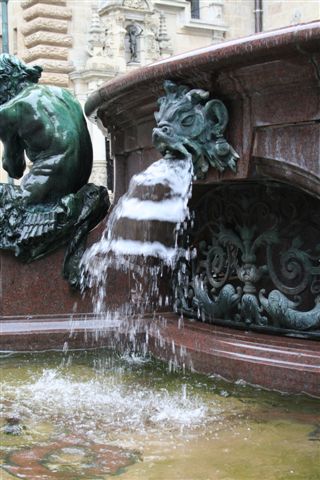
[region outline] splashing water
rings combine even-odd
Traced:
[[[277,478],[302,480],[319,478],[319,401],[302,396],[289,396],[253,389],[241,382],[236,385],[228,384],[217,378],[188,373],[184,375],[169,374],[163,364],[145,358],[116,356],[105,350],[64,353],[58,352],[14,355],[2,358],[2,388],[0,394],[0,404],[4,417],[0,424],[0,478],[24,478],[29,480],[58,478],[65,479],[111,479],[105,468],[116,463],[119,450],[126,455],[137,454],[137,462],[118,472],[121,478],[128,480],[187,480],[220,479],[241,480],[256,479],[258,471],[262,480],[274,478],[275,471],[280,474]],[[20,418],[23,429],[20,435],[7,435],[1,427],[13,412]],[[109,456],[101,456],[105,451],[111,451]]]
[[[28,423],[38,424],[48,422],[55,426],[57,432],[71,431],[95,440],[117,439],[120,434],[137,435],[144,437],[160,431],[164,434],[169,431],[182,432],[186,428],[189,432],[219,418],[221,408],[218,403],[210,406],[197,394],[188,395],[184,384],[181,391],[169,391],[166,387],[158,388],[132,382],[134,373],[130,364],[124,357],[125,364],[122,368],[111,363],[104,366],[97,363],[95,370],[90,371],[87,366],[82,370],[70,371],[70,366],[54,368],[45,368],[22,382],[6,383],[0,396],[0,401],[4,406],[13,399],[19,415]]]
[[[155,162],[143,172],[133,176],[130,182],[128,192],[121,197],[109,217],[105,231],[100,241],[93,245],[85,254],[82,261],[83,273],[83,283],[89,284],[94,293],[94,305],[95,313],[100,314],[108,311],[106,294],[108,283],[108,272],[112,269],[126,273],[130,272],[133,282],[131,301],[138,309],[139,313],[143,313],[144,306],[152,304],[151,299],[159,296],[159,290],[158,279],[165,268],[173,269],[181,256],[187,256],[188,252],[177,247],[177,235],[185,221],[189,216],[188,201],[191,195],[191,189],[193,174],[192,155],[178,160],[169,155]]]

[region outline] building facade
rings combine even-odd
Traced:
[[[273,29],[294,24],[312,21],[320,18],[320,4],[318,0],[234,0],[7,0],[8,14],[9,51],[29,63],[39,64],[43,66],[42,82],[71,89],[83,105],[89,94],[105,82],[113,78],[163,58],[212,44],[252,34],[256,31]],[[108,147],[103,136],[98,128],[90,123],[89,127],[94,147],[94,162],[92,180],[98,184],[107,184]],[[0,171],[0,181],[7,181],[6,172]]]

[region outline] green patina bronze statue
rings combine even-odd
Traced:
[[[41,74],[42,68],[38,66],[28,66],[16,58],[4,53],[0,58],[0,137],[4,145],[3,166],[10,176],[16,179],[21,178],[26,167],[24,152],[32,163],[31,171],[24,176],[21,185],[26,203],[30,204],[54,202],[65,195],[76,192],[88,181],[92,166],[92,148],[90,138],[80,104],[76,100],[71,93],[58,87],[37,84]]]
[[[107,189],[87,183],[92,169],[92,145],[84,116],[80,105],[70,92],[58,87],[37,84],[43,69],[39,66],[28,66],[17,58],[8,54],[1,54],[0,59],[0,139],[4,145],[3,166],[11,178],[20,179],[26,170],[25,154],[32,164],[29,172],[24,175],[20,186],[0,184],[0,248],[14,251],[16,256],[25,261],[32,261],[69,242],[64,265],[64,275],[73,286],[78,286],[79,262],[87,234],[105,215],[109,207]]]

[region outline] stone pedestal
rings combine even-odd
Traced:
[[[23,264],[15,258],[11,252],[0,252],[1,271],[0,275],[1,285],[1,304],[0,311],[2,317],[10,317],[23,316],[27,317],[42,314],[40,315],[66,314],[74,312],[92,312],[91,300],[88,296],[83,300],[79,292],[73,291],[62,277],[62,265],[64,253],[64,249],[60,249],[49,256],[29,264]]]
[[[43,258],[28,264],[24,264],[17,260],[11,252],[0,252],[0,314],[2,318],[7,317],[29,317],[41,315],[56,315],[76,313],[89,313],[93,311],[90,295],[81,296],[80,292],[71,290],[67,281],[62,278],[62,268],[65,249],[63,247],[55,252]],[[103,225],[101,224],[89,234],[88,245],[93,243],[100,238]]]

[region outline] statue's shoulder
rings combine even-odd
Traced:
[[[15,97],[16,101],[26,102],[24,103],[32,102],[37,99],[38,100],[42,98],[45,98],[50,96],[50,90],[54,87],[49,87],[45,85],[34,84],[30,84],[29,86],[24,89]]]
[[[57,105],[62,103],[66,105],[71,106],[79,105],[78,101],[72,93],[68,90],[57,86],[45,85],[34,85],[34,90],[35,94],[39,97],[39,100],[43,99],[45,101],[50,101],[54,109]],[[37,86],[39,88],[36,90]]]
[[[20,124],[30,121],[30,115],[34,115],[34,112],[40,112],[44,103],[46,98],[48,104],[48,94],[42,85],[32,84],[19,92],[17,94],[4,104],[0,106],[0,116],[3,120]]]
[[[43,94],[41,86],[32,84],[19,92],[7,102],[2,106],[8,110],[18,107],[16,106],[18,105],[29,104],[33,104],[35,100],[36,100]]]
[[[41,110],[45,104],[47,108],[51,106],[51,109],[55,109],[57,104],[63,101],[69,103],[75,102],[73,95],[68,90],[60,88],[60,87],[37,84],[30,84],[5,104],[7,109],[16,109],[18,106],[24,110]]]
[[[21,116],[25,110],[23,107],[23,102],[24,104],[23,97],[23,92],[20,92],[12,98],[0,106],[0,119],[4,121],[15,121],[19,118],[21,118]]]
[[[46,85],[40,84],[30,84],[13,97],[11,101],[20,101],[27,102],[33,100],[31,99],[52,98],[50,99],[65,97],[69,98],[69,97],[73,98],[73,96],[68,90],[55,86]]]

